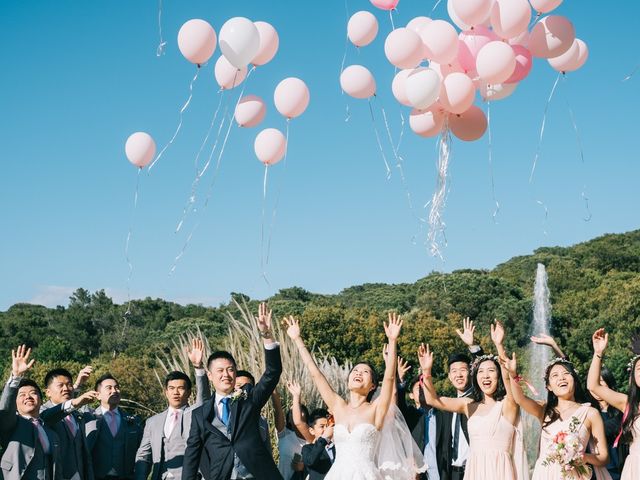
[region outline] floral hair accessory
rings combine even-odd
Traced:
[[[627,371],[630,373],[634,365],[640,358],[640,354],[633,356],[632,358],[627,365]]]
[[[573,363],[566,358],[562,357],[556,357],[546,364],[544,377],[547,378],[552,367],[559,364],[566,366],[572,369],[577,374],[578,372]]]
[[[487,360],[490,360],[495,362],[499,362],[499,357],[495,355],[491,354],[485,354],[483,355],[475,358],[472,364],[471,369],[473,373],[477,368],[478,368],[481,363]]]

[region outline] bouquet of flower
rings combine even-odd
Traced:
[[[580,441],[578,430],[581,422],[575,415],[571,420],[568,431],[560,431],[554,437],[551,445],[549,446],[547,455],[545,459],[542,463],[545,466],[555,463],[560,464],[561,474],[563,479],[586,479],[591,478],[591,469],[588,465],[584,463],[584,449]]]

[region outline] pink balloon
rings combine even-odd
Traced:
[[[366,67],[359,65],[351,65],[344,69],[340,76],[340,83],[342,90],[352,97],[359,99],[368,98],[376,94],[376,82],[370,71]]]
[[[473,26],[482,24],[486,20],[489,15],[492,4],[492,0],[452,0],[451,5],[457,16],[461,21],[468,25]]]
[[[214,53],[217,39],[215,31],[211,25],[204,20],[198,19],[192,19],[183,24],[178,33],[178,42],[179,50],[186,59],[192,63],[199,65],[206,63]]]
[[[506,84],[507,83],[489,85],[485,83],[480,85],[479,91],[483,99],[487,101],[491,101],[500,100],[508,97],[515,91],[518,84],[514,83]]]
[[[286,140],[284,135],[279,130],[272,128],[268,128],[263,130],[255,137],[254,148],[257,158],[266,165],[272,165],[278,162],[283,158],[286,151]]]
[[[473,104],[467,111],[461,114],[449,116],[449,127],[451,131],[455,136],[464,141],[474,141],[482,137],[487,128],[487,120],[483,111]]]
[[[547,13],[553,10],[559,6],[562,2],[562,0],[529,0],[532,6],[536,12],[543,14],[543,13]]]
[[[533,63],[532,56],[528,49],[520,45],[512,45],[516,60],[515,69],[513,73],[504,83],[510,84],[513,83],[517,83],[524,79],[530,73]]]
[[[410,114],[409,120],[410,128],[417,134],[423,137],[432,137],[438,135],[442,130],[446,116],[442,108],[437,104],[426,110],[413,109]]]
[[[526,47],[527,46],[529,42],[530,33],[527,29],[525,31],[518,35],[509,39],[508,42],[512,45],[521,45]]]
[[[238,69],[234,66],[222,55],[221,55],[216,62],[214,69],[214,75],[217,82],[223,91],[235,88],[243,82],[247,74],[247,67],[245,67]]]
[[[259,124],[264,119],[266,112],[266,106],[264,102],[260,97],[253,95],[248,95],[239,100],[235,110],[234,117],[240,127],[253,127]]]
[[[428,17],[424,16],[415,17],[407,23],[406,28],[415,32],[419,34],[420,30],[426,25],[432,21],[432,19]]]
[[[477,54],[483,46],[490,42],[499,39],[492,31],[485,27],[481,26],[477,26],[470,30],[463,31],[459,34],[458,51],[458,61],[465,72],[474,71],[476,67]]]
[[[490,84],[501,83],[510,78],[515,69],[516,61],[514,50],[509,44],[501,41],[493,41],[484,46],[478,53],[476,64],[478,74],[483,81]]]
[[[399,2],[399,0],[370,0],[373,5],[381,9],[386,10],[394,10]]]
[[[467,75],[470,77],[478,76],[474,65],[474,69],[470,71],[466,71],[457,61],[450,64],[446,64],[442,65],[435,62],[429,62],[429,68],[437,72],[441,79],[442,80],[450,74],[456,72],[469,74]]]
[[[253,58],[250,63],[256,66],[261,66],[271,61],[277,52],[279,45],[279,37],[277,32],[271,24],[261,21],[253,22],[259,34],[259,49],[257,54]]]
[[[446,21],[440,20],[434,20],[423,27],[420,32],[420,36],[426,48],[427,58],[441,64],[451,63],[457,57],[458,49],[458,35],[454,27]]]
[[[360,11],[352,15],[347,26],[347,34],[350,41],[356,46],[361,47],[368,45],[374,40],[378,32],[378,22],[375,16],[371,13],[367,11]]]
[[[544,18],[537,23],[531,31],[528,47],[534,57],[551,58],[560,56],[570,48],[575,38],[575,30],[572,23],[564,17],[552,15]]]
[[[307,85],[301,80],[294,77],[290,77],[281,81],[277,86],[274,93],[274,100],[275,106],[279,113],[289,119],[294,118],[302,114],[306,109],[310,100],[310,95]]]
[[[403,69],[416,67],[422,61],[423,48],[421,40],[419,35],[413,31],[402,27],[394,30],[386,37],[384,48],[385,54],[390,63],[399,68]]]
[[[413,72],[413,69],[406,69],[398,72],[394,77],[392,84],[392,92],[397,101],[403,105],[407,106],[411,106],[406,94],[406,80],[409,75]]]
[[[514,37],[527,30],[531,17],[531,8],[527,0],[495,0],[491,12],[491,24],[495,33],[503,39],[508,39]]]
[[[440,92],[439,102],[445,110],[455,114],[459,114],[468,110],[474,102],[475,96],[475,87],[472,80],[465,73],[452,73],[444,78]]]
[[[406,80],[405,85],[405,90],[407,98],[413,107],[419,109],[423,110],[428,108],[436,102],[440,94],[441,88],[441,79],[438,73],[429,68],[420,67],[413,70]]]
[[[589,53],[587,45],[580,39],[576,38],[569,50],[560,56],[548,59],[549,64],[556,70],[563,73],[577,70],[583,66],[588,57]]]
[[[137,167],[142,168],[146,166],[151,162],[155,155],[156,149],[156,145],[152,137],[145,132],[136,132],[129,136],[125,145],[125,152],[127,157],[130,162]]]

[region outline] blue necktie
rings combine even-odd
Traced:
[[[429,439],[430,441],[429,434],[430,436],[429,428],[430,420],[432,412],[432,410],[429,411],[429,412],[425,414],[425,429],[424,440],[425,448],[429,443]]]
[[[221,421],[226,425],[228,424],[230,415],[229,400],[230,400],[229,396],[221,399],[222,407],[222,412]]]

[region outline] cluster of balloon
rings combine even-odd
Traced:
[[[574,26],[569,19],[556,14],[547,15],[561,4],[563,0],[447,0],[447,10],[451,21],[420,16],[413,18],[405,27],[395,28],[387,35],[384,44],[384,53],[389,62],[399,70],[392,82],[391,89],[394,97],[402,105],[411,108],[409,125],[413,132],[422,137],[440,137],[440,141],[446,140],[449,132],[461,140],[469,142],[480,139],[487,130],[488,122],[484,111],[474,104],[478,93],[484,101],[491,102],[505,99],[516,90],[517,85],[529,75],[535,57],[546,59],[549,65],[562,74],[576,70],[583,66],[588,56],[588,48],[584,41],[576,38]],[[350,65],[341,72],[340,81],[343,91],[356,99],[369,99],[377,93],[374,75],[363,65]],[[369,45],[378,34],[378,22],[371,12],[359,11],[348,20],[347,34],[352,43],[359,47]],[[396,9],[398,1],[371,0],[372,4],[382,10]],[[537,14],[535,23],[530,27],[534,10]]]

